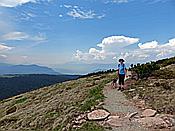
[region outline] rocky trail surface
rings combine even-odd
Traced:
[[[104,128],[108,131],[112,130],[113,131],[175,131],[175,118],[173,115],[165,114],[158,114],[157,111],[152,109],[145,106],[145,104],[144,100],[140,100],[137,98],[132,99],[138,102],[136,103],[141,103],[143,104],[139,104],[139,106],[134,103],[134,101],[130,100],[127,99],[125,94],[117,89],[111,88],[111,83],[110,83],[105,86],[105,87],[103,91],[105,98],[103,105],[103,109],[98,109],[91,112],[87,115],[89,120],[93,120],[98,121],[103,126],[107,128]]]
[[[110,84],[108,84],[104,89],[104,94],[106,98],[104,102],[104,109],[108,110],[111,114],[111,115],[106,122],[107,125],[108,123],[110,127],[111,126],[113,131],[147,131],[147,129],[145,128],[140,124],[136,121],[134,119],[135,116],[137,118],[141,113],[141,111],[134,106],[127,100],[125,96],[122,92],[117,90],[118,89],[112,89]]]

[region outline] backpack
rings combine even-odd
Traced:
[[[118,68],[119,68],[121,64],[118,64]],[[126,64],[123,64],[123,69],[125,65]]]

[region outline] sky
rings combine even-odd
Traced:
[[[175,56],[175,0],[0,0],[0,63],[21,64],[36,64],[43,65],[59,69],[60,68],[68,70],[81,69],[81,71],[86,70],[80,66],[84,67],[91,64],[95,64],[97,66],[101,64],[109,64],[116,63],[119,58],[124,58],[127,63],[134,63],[150,61]]]

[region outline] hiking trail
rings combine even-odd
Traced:
[[[136,116],[138,115],[142,112],[140,110],[135,107],[132,103],[127,100],[126,96],[120,91],[119,91],[116,89],[112,89],[110,83],[106,85],[103,92],[106,98],[105,99],[103,107],[111,113],[111,117],[107,122],[110,126],[111,128],[112,126],[112,131],[146,131],[148,130],[143,127],[132,118],[132,116],[129,117],[131,118],[125,117],[129,115],[129,114],[132,115]]]

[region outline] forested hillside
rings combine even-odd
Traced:
[[[80,76],[72,75],[55,75],[37,74],[31,74],[27,75],[6,75],[0,76],[0,98],[1,100],[5,98],[11,97],[18,94],[30,91],[36,89],[46,86],[48,86],[57,83],[78,78]]]

